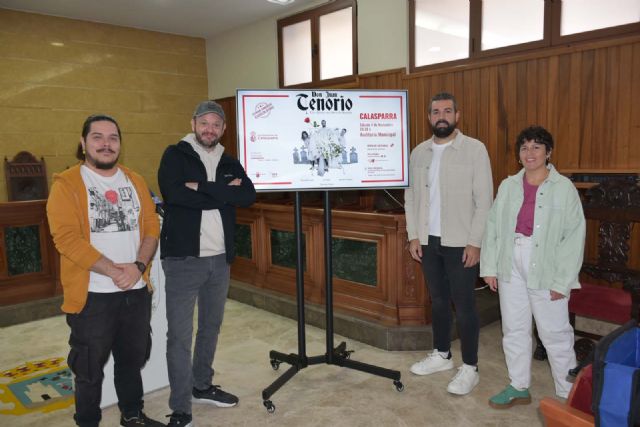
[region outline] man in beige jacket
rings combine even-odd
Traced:
[[[479,324],[475,303],[474,290],[478,275],[478,264],[485,223],[493,198],[493,187],[490,163],[487,151],[482,142],[464,135],[456,127],[460,115],[454,97],[448,93],[440,93],[433,97],[429,106],[429,119],[434,135],[420,144],[412,151],[410,159],[410,186],[405,192],[405,209],[410,252],[412,257],[421,264],[432,302],[432,321],[434,349],[427,357],[411,366],[411,372],[417,375],[426,375],[451,369],[454,365],[450,349],[452,314],[451,301],[455,304],[456,322],[461,343],[462,363],[446,391],[459,395],[469,394],[479,382],[477,363]]]

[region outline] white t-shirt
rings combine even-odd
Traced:
[[[452,144],[452,141],[444,144],[432,144],[433,155],[431,164],[428,171],[429,193],[430,193],[429,200],[429,221],[428,225],[429,235],[440,237],[441,235],[441,208],[440,177],[440,167],[442,155],[445,149]]]
[[[90,224],[90,244],[106,257],[116,263],[131,263],[135,261],[140,244],[139,225],[138,220],[141,207],[134,185],[120,169],[111,177],[103,177],[84,165],[81,168],[81,175],[87,191],[89,224]],[[122,291],[113,282],[110,277],[91,271],[90,274],[89,291],[99,293],[110,293]],[[141,277],[132,289],[143,288],[145,284]]]
[[[222,254],[226,252],[224,240],[224,231],[220,212],[218,209],[202,210],[200,237],[200,257],[213,256]],[[225,148],[221,144],[217,144],[213,150],[208,151],[198,144],[194,134],[189,134],[183,139],[190,143],[200,158],[205,168],[207,176],[207,181],[215,182],[216,178],[216,170]]]

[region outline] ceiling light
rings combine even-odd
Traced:
[[[269,2],[281,5],[287,5],[292,3],[296,0],[266,0]]]

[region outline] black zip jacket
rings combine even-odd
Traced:
[[[231,263],[235,256],[235,246],[234,237],[235,233],[236,207],[248,207],[255,202],[256,194],[253,184],[238,161],[232,157],[223,153],[216,170],[216,182],[207,181],[206,170],[199,156],[188,142],[181,140],[178,144],[167,147],[161,160],[158,172],[158,182],[164,201],[164,216],[161,233],[161,258],[174,257],[199,256],[201,218],[203,210],[216,209],[220,211],[223,227],[227,263]],[[185,186],[185,182],[198,182],[198,191],[193,191]],[[228,183],[239,177],[242,181],[241,186],[229,186]]]

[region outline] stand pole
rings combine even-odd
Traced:
[[[342,342],[334,349],[333,330],[332,236],[330,196],[329,191],[324,191],[324,230],[325,262],[326,296],[326,354],[307,358],[306,352],[304,297],[304,272],[302,238],[302,212],[300,193],[296,191],[294,211],[297,256],[296,260],[296,275],[298,338],[298,354],[286,354],[271,350],[269,354],[271,366],[277,371],[281,362],[287,363],[292,366],[270,385],[262,391],[263,404],[269,413],[275,412],[275,406],[269,398],[300,371],[308,366],[324,363],[348,368],[391,379],[397,391],[404,391],[404,386],[400,380],[401,376],[400,372],[355,361],[349,360],[352,352],[346,349],[346,343]]]
[[[333,364],[333,350],[334,346],[333,335],[333,279],[332,266],[332,226],[331,215],[330,196],[329,191],[325,191],[324,196],[324,239],[325,259],[326,301],[326,338],[327,364]]]

